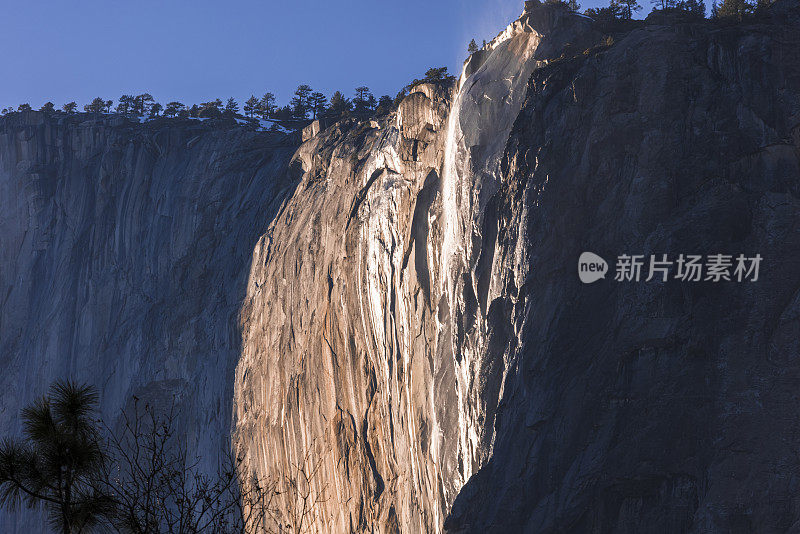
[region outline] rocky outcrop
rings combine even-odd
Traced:
[[[523,16],[467,61],[456,85],[417,84],[396,111],[371,121],[348,120],[306,128],[299,148],[285,135],[174,122],[139,125],[116,119],[18,114],[0,120],[0,344],[3,365],[0,431],[14,432],[18,409],[59,376],[87,379],[101,387],[106,416],[114,416],[133,394],[152,399],[177,397],[187,441],[207,459],[225,445],[233,412],[232,442],[247,477],[291,478],[302,489],[278,494],[276,524],[313,532],[779,532],[796,530],[800,524],[796,423],[800,250],[800,8],[796,0],[780,0],[751,23],[648,23],[607,38],[589,18],[531,0]],[[612,261],[620,254],[760,254],[763,258],[759,282],[615,282],[612,276],[588,286],[578,281],[577,260],[587,250]],[[2,528],[27,530],[5,515]]]
[[[453,94],[432,86],[417,87],[394,114],[376,125],[343,123],[318,135],[298,151],[305,173],[297,191],[257,246],[242,317],[243,351],[235,381],[235,447],[257,474],[284,473],[300,461],[317,475],[309,484],[317,502],[307,520],[312,531],[450,532],[785,531],[796,521],[793,401],[796,303],[798,144],[799,75],[797,4],[777,3],[768,17],[748,25],[648,25],[606,40],[587,18],[531,1],[524,16],[468,61]],[[761,281],[753,284],[618,283],[610,279],[588,287],[579,283],[575,264],[584,249],[612,258],[620,254],[761,254],[765,259]],[[281,503],[287,516],[301,504],[288,497]]]
[[[489,308],[501,288],[494,281],[506,266],[494,261],[498,204],[487,204],[501,187],[500,164],[507,138],[525,97],[530,72],[561,54],[566,42],[589,47],[600,40],[587,19],[558,9],[540,7],[529,11],[464,66],[470,73],[455,88],[426,84],[416,86],[393,114],[375,123],[342,122],[306,142],[296,155],[305,173],[293,197],[257,246],[242,315],[243,351],[236,375],[234,443],[247,468],[263,478],[293,471],[299,463],[316,475],[310,482],[314,505],[305,521],[314,532],[439,532],[459,489],[488,458],[502,372],[482,356],[488,352],[501,359],[510,332],[487,318],[498,311]],[[286,526],[304,504],[286,491],[278,521]]]
[[[484,351],[482,358],[503,372],[490,458],[459,494],[445,528],[453,532],[782,532],[798,529],[797,397],[800,233],[800,53],[800,11],[796,2],[775,3],[770,15],[744,26],[708,25],[648,26],[625,35],[612,46],[552,63],[532,73],[525,103],[508,141],[502,167],[502,185],[496,196],[499,280],[492,283],[504,287],[487,311],[494,328],[514,333],[500,356]],[[764,258],[758,283],[615,282],[609,278],[588,287],[576,277],[577,257],[587,249],[612,260],[621,254],[760,254]]]
[[[175,400],[190,455],[198,453],[205,465],[216,466],[217,457],[228,445],[234,367],[242,346],[237,324],[254,245],[295,183],[287,165],[297,145],[284,135],[217,129],[194,122],[139,125],[117,117],[94,122],[85,115],[69,117],[32,112],[0,118],[0,362],[0,436],[19,432],[19,409],[45,392],[52,380],[68,377],[98,386],[105,419],[111,423],[134,395],[150,404]],[[39,532],[47,523],[24,513],[21,523],[4,511],[0,516],[1,532]]]

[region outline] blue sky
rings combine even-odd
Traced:
[[[0,49],[4,51],[0,73],[0,108],[27,102],[36,108],[49,99],[59,106],[73,99],[81,106],[96,96],[115,100],[123,93],[149,92],[162,103],[172,100],[193,103],[232,96],[241,102],[250,95],[273,91],[281,103],[287,102],[297,85],[304,82],[329,95],[339,89],[349,96],[358,85],[368,85],[378,97],[383,94],[394,96],[400,87],[432,66],[448,66],[451,70],[460,68],[470,38],[489,40],[522,12],[523,0],[344,0],[337,2],[314,0],[228,0],[224,2],[205,0],[141,0],[136,2],[113,0],[5,0],[0,19]],[[607,3],[595,0],[583,3],[585,8]]]

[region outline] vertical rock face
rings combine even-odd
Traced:
[[[305,143],[296,156],[305,173],[294,195],[256,247],[242,315],[243,349],[235,380],[235,445],[247,468],[262,477],[297,472],[298,465],[315,474],[310,482],[311,498],[299,501],[290,491],[283,494],[281,523],[288,524],[309,501],[314,501],[304,523],[316,532],[438,532],[459,489],[487,459],[493,436],[492,427],[504,369],[502,361],[514,335],[507,320],[490,321],[486,318],[505,312],[494,301],[508,282],[495,258],[498,218],[496,196],[501,184],[500,163],[508,136],[525,97],[529,75],[536,67],[561,54],[565,43],[589,47],[601,37],[589,27],[590,21],[562,10],[541,7],[530,10],[465,65],[465,74],[457,88],[417,85],[395,113],[376,124],[341,123]]]
[[[438,257],[434,243],[443,129],[449,101],[447,91],[424,85],[402,103],[394,123],[369,124],[339,123],[303,146],[296,157],[306,171],[294,196],[256,247],[242,315],[243,349],[235,380],[235,445],[247,468],[263,476],[294,472],[296,464],[316,474],[312,481],[315,503],[305,521],[319,532],[342,532],[372,528],[395,533],[399,528],[429,531],[444,520],[444,495],[458,491],[450,473],[456,469],[458,448],[445,446],[441,426],[457,432],[457,419],[434,403],[452,386],[452,366],[439,363],[448,359],[440,353],[435,287]],[[286,492],[284,525],[303,503],[291,500]]]
[[[235,379],[235,444],[248,469],[263,476],[292,472],[298,466],[311,473],[308,525],[313,531],[450,532],[638,532],[787,530],[798,520],[795,424],[797,289],[800,77],[797,2],[780,2],[751,26],[647,25],[606,42],[586,18],[530,1],[524,16],[469,60],[454,90],[419,85],[394,114],[376,125],[341,123],[308,141],[297,154],[305,172],[297,191],[256,247],[242,315],[243,351]],[[621,254],[762,254],[762,278],[756,283],[618,283],[610,279],[585,287],[577,278],[577,258],[588,249],[612,259]],[[281,504],[285,521],[304,503],[286,494]]]
[[[757,22],[742,26],[647,26],[621,37],[613,46],[556,62],[533,72],[524,105],[508,141],[502,167],[502,184],[497,194],[497,261],[510,282],[489,307],[490,330],[507,323],[514,347],[499,360],[505,369],[490,459],[460,492],[445,526],[455,532],[783,532],[799,528],[797,410],[800,243],[800,11],[796,2],[777,3]],[[589,287],[580,283],[576,273],[578,256],[587,249],[613,261],[619,254],[726,254],[764,257],[758,282],[614,282],[610,277]],[[494,359],[489,349],[478,357]]]
[[[111,422],[134,395],[150,403],[176,401],[190,452],[200,454],[212,466],[229,438],[233,371],[242,344],[237,325],[254,243],[265,230],[286,192],[294,185],[286,167],[296,147],[282,137],[239,130],[221,131],[198,125],[149,126],[112,118],[100,122],[30,113],[0,118],[0,367],[0,436],[19,432],[19,409],[44,392],[53,379],[70,377],[99,387],[104,417]],[[4,512],[0,518],[2,532],[36,532],[44,528],[41,519],[20,523]]]

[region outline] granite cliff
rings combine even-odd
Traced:
[[[139,124],[120,118],[92,119],[88,116],[49,116],[37,111],[0,118],[0,365],[0,435],[19,432],[19,409],[44,393],[54,379],[70,377],[99,387],[104,418],[112,423],[134,396],[152,404],[168,406],[174,399],[190,454],[198,453],[210,467],[227,445],[233,392],[233,373],[242,345],[237,326],[253,245],[266,228],[286,194],[294,185],[288,163],[298,143],[284,135],[217,129],[198,123]],[[39,532],[44,521],[21,514],[22,523],[2,512],[0,531]]]
[[[348,119],[310,133],[299,148],[286,136],[189,124],[135,125],[122,121],[57,120],[33,113],[0,121],[0,340],[4,369],[0,430],[15,431],[15,411],[54,378],[69,374],[101,384],[110,416],[133,394],[166,398],[177,392],[184,411],[186,436],[201,451],[217,450],[230,437],[247,475],[270,476],[303,467],[313,504],[303,523],[310,532],[786,532],[800,527],[798,410],[800,287],[800,11],[797,0],[779,0],[757,19],[740,25],[657,20],[608,36],[597,23],[557,6],[527,2],[523,16],[467,61],[457,84],[417,84],[394,112],[371,121]],[[761,279],[753,283],[617,282],[610,277],[591,285],[580,284],[576,261],[584,250],[612,259],[621,254],[761,254]],[[285,524],[303,502],[284,492],[276,522]]]

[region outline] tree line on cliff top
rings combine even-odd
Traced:
[[[737,20],[741,21],[753,15],[757,15],[771,4],[773,0],[721,0],[720,4],[716,0],[712,0],[708,18],[712,20],[725,21]],[[609,5],[604,7],[585,9],[584,14],[600,22],[620,21],[631,20],[634,14],[642,10],[642,6],[635,0],[610,0]],[[707,7],[704,0],[650,0],[652,7],[651,15],[661,13],[682,15],[701,20],[706,18],[707,12]],[[575,0],[547,0],[547,3],[559,4],[574,12],[579,12],[581,5]]]
[[[292,129],[304,126],[308,121],[323,118],[336,120],[352,114],[361,118],[384,115],[393,109],[415,84],[423,82],[452,83],[454,77],[448,74],[446,67],[429,69],[424,78],[415,80],[401,90],[394,99],[387,95],[376,98],[367,86],[358,86],[350,99],[338,90],[328,98],[323,92],[315,91],[307,84],[299,85],[289,103],[279,107],[273,93],[267,92],[260,96],[252,95],[241,105],[232,97],[223,102],[220,98],[188,106],[178,101],[171,101],[162,106],[151,94],[123,95],[116,102],[98,97],[82,107],[85,112],[97,115],[115,112],[123,115],[149,119],[158,117],[177,118],[235,118],[254,121],[258,118],[273,121],[273,127],[281,126]],[[740,21],[761,14],[774,0],[720,0],[712,0],[708,19],[718,21]],[[639,0],[610,0],[609,6],[586,9],[584,14],[612,28],[617,24],[633,20],[634,14],[642,10]],[[707,7],[704,0],[650,0],[652,7],[651,14],[671,14],[701,20],[706,18]],[[581,7],[577,0],[546,0],[546,3],[557,5],[574,12],[579,12]],[[26,102],[16,108],[8,107],[0,109],[0,116],[16,111],[23,112],[33,110]],[[63,105],[59,111],[69,114],[78,112],[78,104],[73,101]],[[56,113],[56,106],[51,102],[46,102],[38,111]],[[473,38],[468,45],[468,53],[472,54],[481,50]],[[485,39],[482,47],[487,46]]]
[[[377,99],[368,86],[359,86],[349,98],[339,91],[334,92],[329,99],[323,92],[315,91],[307,84],[299,85],[289,103],[283,106],[279,106],[273,93],[267,92],[260,96],[252,95],[241,105],[232,97],[223,102],[220,98],[189,106],[177,101],[171,101],[162,106],[151,94],[123,95],[116,101],[97,97],[83,107],[83,111],[96,116],[113,113],[150,120],[158,117],[175,118],[220,119],[229,118],[255,122],[260,118],[291,129],[305,126],[309,121],[323,118],[335,120],[352,115],[361,118],[385,115],[408,93],[412,86],[421,83],[453,83],[455,78],[447,72],[447,67],[429,69],[423,78],[414,80],[400,91],[395,98],[385,95]],[[74,101],[64,104],[58,111],[52,102],[45,103],[38,111],[47,113],[60,113],[73,114],[78,112],[78,104]],[[0,115],[16,112],[32,111],[33,107],[26,103],[14,108],[0,108]]]
[[[296,90],[290,102],[284,106],[277,105],[275,95],[268,91],[260,97],[252,95],[241,105],[233,98],[228,98],[224,103],[220,98],[197,104],[187,105],[178,101],[170,101],[163,105],[148,93],[135,95],[124,94],[115,101],[97,97],[83,107],[83,111],[96,115],[114,113],[132,117],[149,118],[163,117],[170,118],[207,118],[212,119],[227,118],[256,119],[260,118],[280,122],[301,122],[326,117],[337,118],[349,112],[364,116],[384,112],[392,103],[394,99],[386,95],[377,100],[368,87],[362,86],[356,88],[354,96],[350,99],[337,90],[329,99],[323,93],[315,91],[307,84],[301,84]],[[78,104],[73,101],[65,104],[58,111],[69,114],[78,113]],[[15,111],[24,112],[34,109],[28,104],[22,104],[15,109],[7,108],[0,110],[0,115]],[[38,111],[54,113],[58,110],[53,102],[46,102]]]

